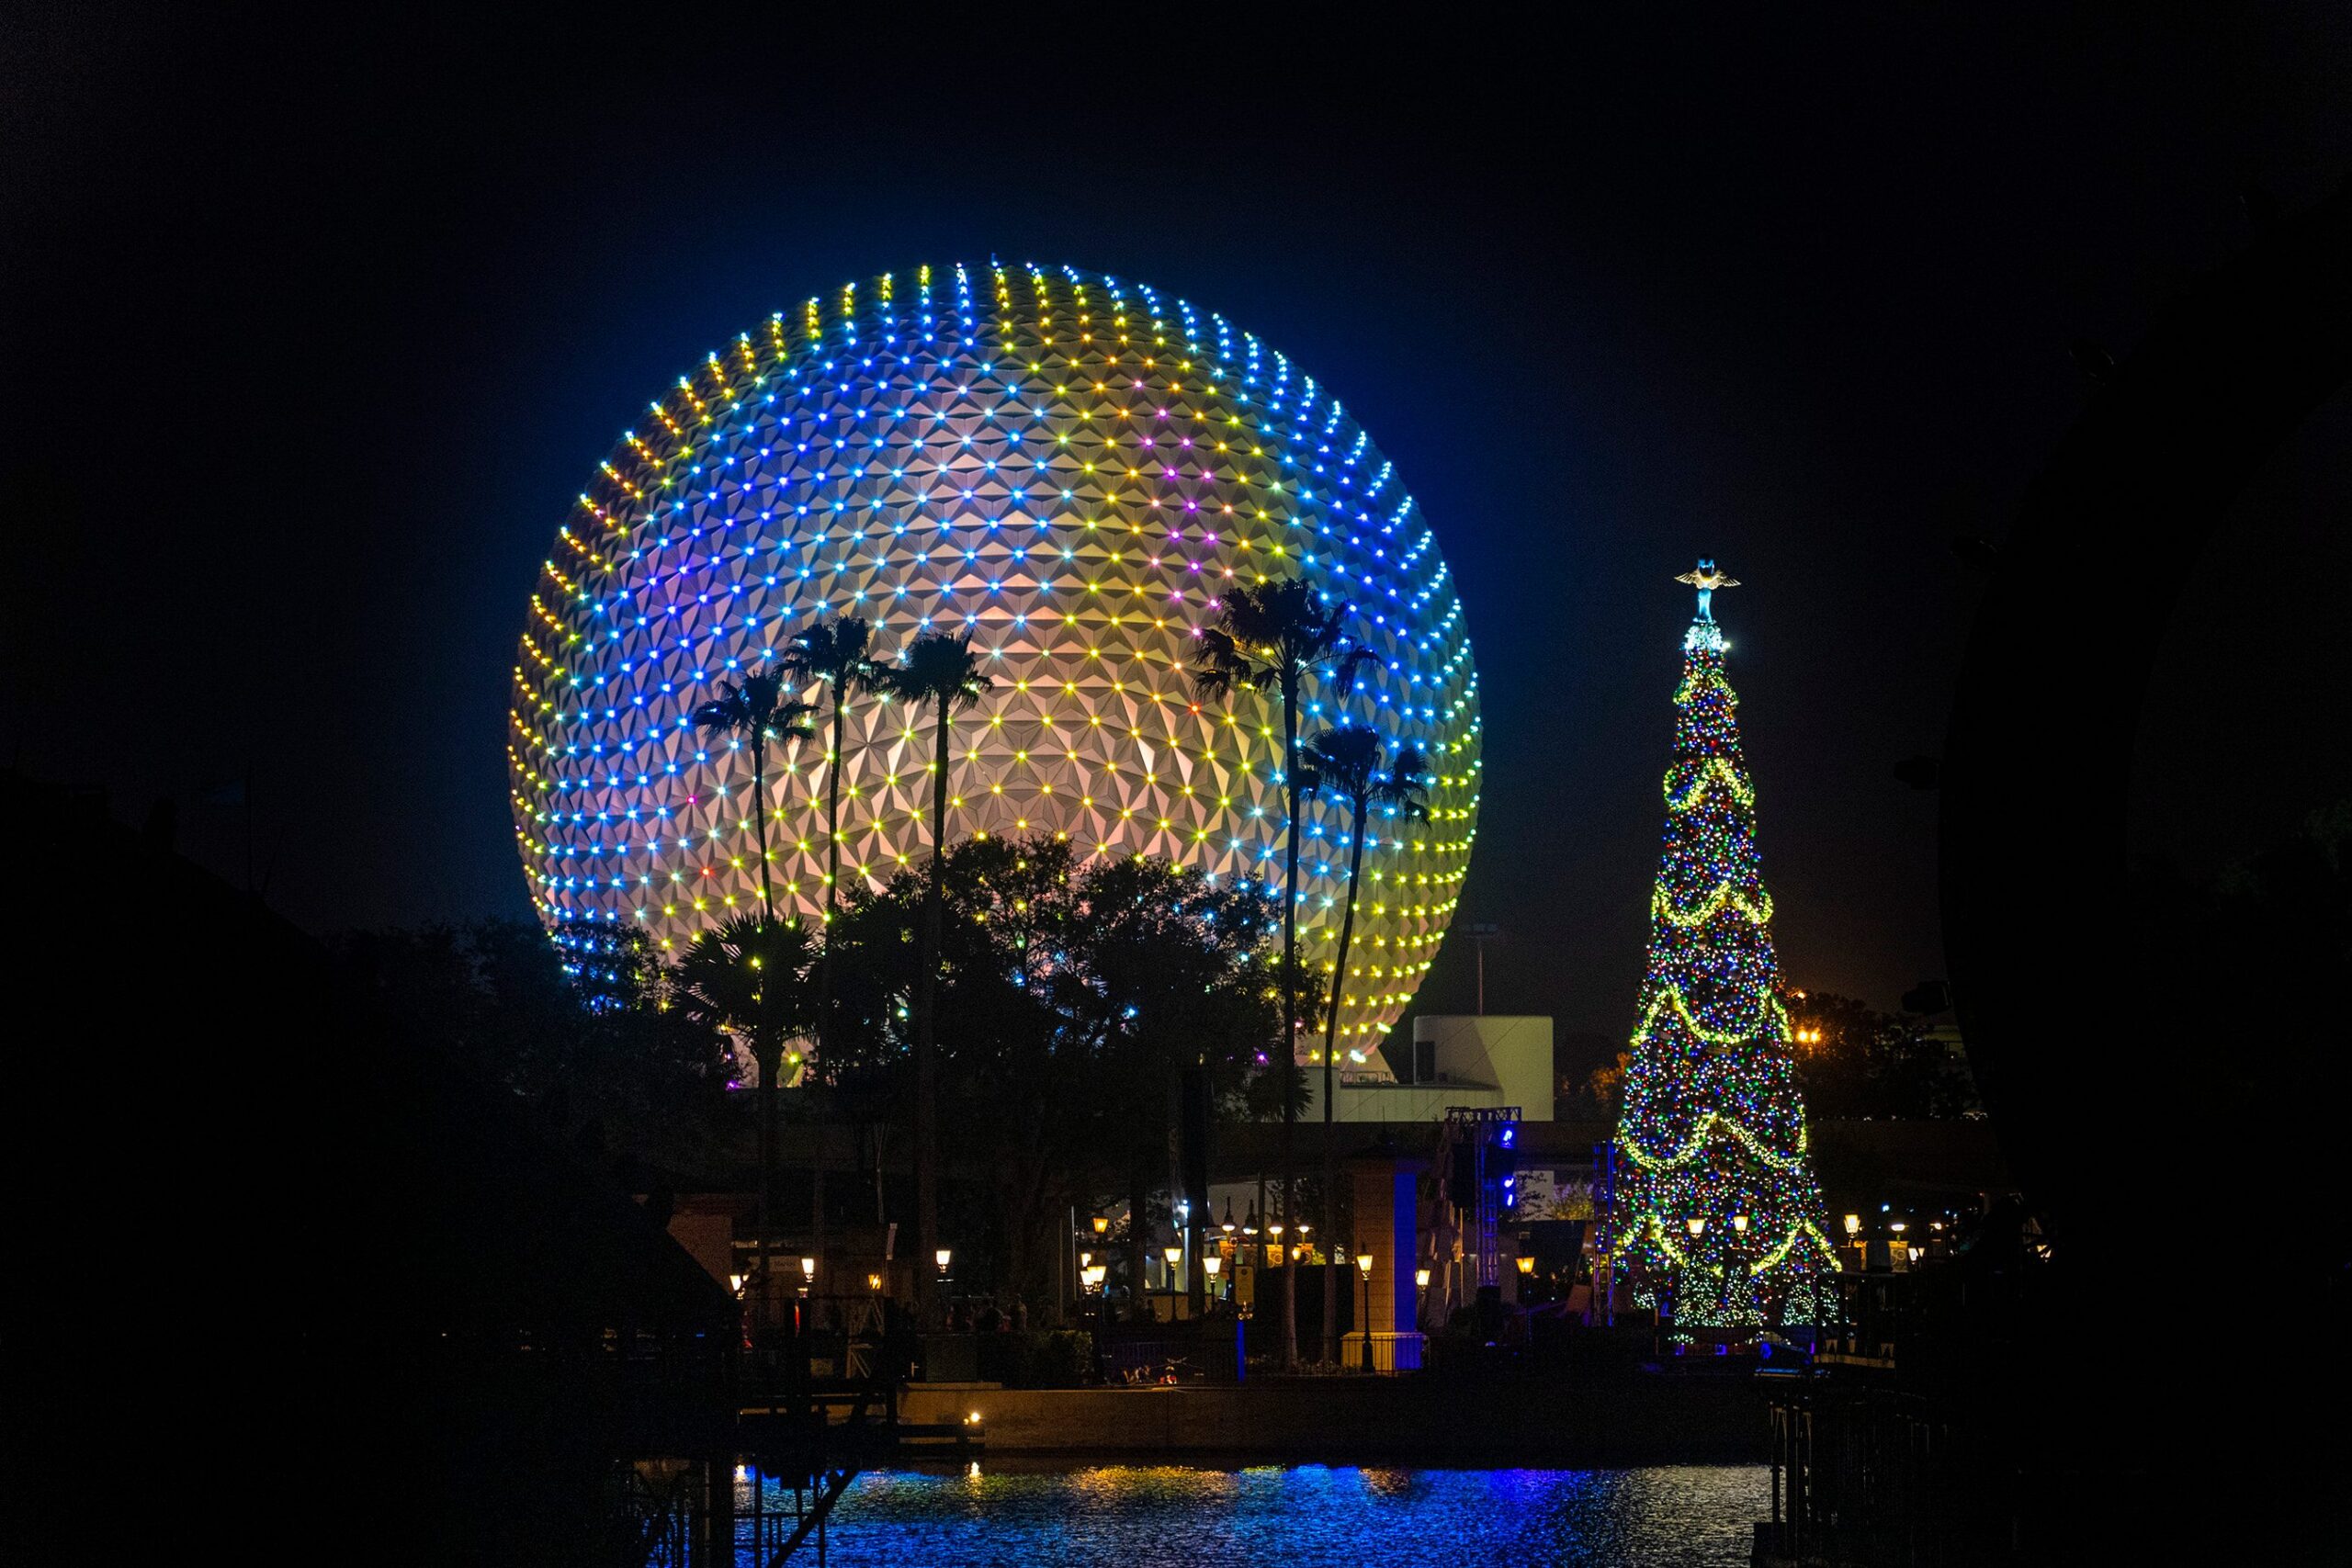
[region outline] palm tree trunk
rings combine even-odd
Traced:
[[[781,1068],[781,1051],[771,1047],[763,1056],[754,1051],[760,1071],[759,1197],[757,1208],[758,1247],[754,1273],[763,1315],[768,1309],[770,1263],[774,1250],[773,1196],[778,1153],[776,1134],[776,1079]],[[754,787],[752,807],[756,842],[760,856],[760,879],[764,921],[773,924],[774,916],[768,857],[764,780],[764,740],[756,730],[753,737]]]
[[[819,1017],[819,1050],[821,1058],[830,1043],[832,1023],[831,922],[838,909],[838,823],[840,778],[844,725],[844,713],[841,688],[836,685],[831,755],[829,759],[827,818],[828,837],[825,906],[826,921],[820,955]]]
[[[831,923],[836,906],[840,760],[844,717],[840,691],[836,686],[831,750],[828,762],[828,851],[824,920],[820,931],[817,1051],[820,1061],[830,1061],[829,1047],[832,1033]],[[825,1269],[824,1169],[820,1156],[812,1155],[814,1248],[821,1269]]]
[[[1289,1248],[1295,1233],[1296,1157],[1295,1034],[1297,1019],[1296,908],[1299,795],[1295,771],[1297,681],[1294,674],[1283,680],[1284,731],[1283,769],[1288,807],[1285,832],[1285,875],[1283,917],[1284,1018],[1281,1046],[1283,1122],[1282,1144],[1283,1179],[1283,1223],[1286,1230],[1279,1257],[1283,1285],[1282,1365],[1285,1371],[1295,1371],[1298,1359],[1295,1275]]]
[[[775,919],[770,879],[764,782],[764,741],[755,739],[753,743],[754,758],[754,788],[753,804],[756,840],[760,854],[760,881],[764,918],[771,924]]]
[[[933,854],[926,893],[922,960],[917,981],[915,1161],[919,1270],[932,1266],[938,1247],[937,1214],[936,1083],[936,1010],[937,976],[942,955],[944,911],[944,832],[949,762],[949,700],[944,694],[939,700],[933,811]]]
[[[764,1327],[773,1310],[770,1291],[770,1261],[774,1251],[773,1206],[774,1174],[776,1158],[776,1098],[775,1081],[782,1063],[779,1050],[754,1048],[755,1063],[760,1073],[758,1133],[759,1171],[755,1214],[757,1248],[753,1272],[754,1322]]]
[[[1323,1303],[1323,1337],[1327,1355],[1336,1356],[1338,1292],[1349,1287],[1334,1226],[1336,1209],[1336,1146],[1334,1137],[1334,1064],[1337,1020],[1343,996],[1355,907],[1355,897],[1363,840],[1364,803],[1361,800],[1351,801],[1354,831],[1346,891],[1346,900],[1323,1047],[1325,1073],[1323,1113],[1324,1126],[1322,1223],[1325,1234],[1326,1266]],[[1369,1333],[1369,1323],[1358,1326]]]

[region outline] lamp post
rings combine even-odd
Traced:
[[[1201,1264],[1207,1278],[1209,1293],[1212,1299],[1216,1299],[1217,1282],[1223,1260],[1219,1254],[1204,1252]]]
[[[1415,1269],[1416,1295],[1415,1311],[1415,1326],[1417,1330],[1425,1303],[1426,1296],[1432,1275],[1431,1269],[1425,1266]]]
[[[1364,1295],[1364,1312],[1362,1327],[1363,1338],[1363,1371],[1368,1374],[1374,1371],[1370,1307],[1370,1281],[1374,1261],[1374,1254],[1368,1250],[1358,1252],[1355,1261],[1363,1282]]]

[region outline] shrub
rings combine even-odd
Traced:
[[[978,1335],[978,1369],[981,1379],[1017,1388],[1074,1387],[1088,1382],[1092,1375],[1093,1351],[1091,1336],[1082,1330],[1033,1330]]]

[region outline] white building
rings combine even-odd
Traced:
[[[1504,1015],[1417,1016],[1409,1048],[1386,1047],[1388,1072],[1340,1068],[1333,1120],[1342,1122],[1439,1122],[1452,1107],[1518,1107],[1524,1122],[1551,1122],[1554,1117],[1553,1020],[1546,1016]],[[1301,1122],[1320,1122],[1323,1077],[1320,1067],[1310,1066]]]

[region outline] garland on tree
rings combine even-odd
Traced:
[[[1698,587],[1699,613],[1686,634],[1673,760],[1665,778],[1665,842],[1652,903],[1652,931],[1617,1136],[1621,1161],[1610,1214],[1610,1242],[1642,1305],[1669,1310],[1678,1327],[1736,1328],[1829,1322],[1835,1303],[1827,1281],[1838,1267],[1815,1174],[1769,924],[1773,906],[1762,885],[1754,833],[1755,792],[1744,768],[1736,720],[1736,699],[1724,672],[1725,641],[1711,613],[1712,592],[1736,584],[1707,560],[1679,580]]]

